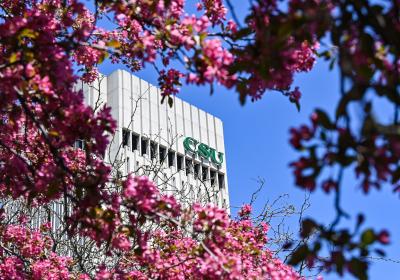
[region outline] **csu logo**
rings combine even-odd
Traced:
[[[184,147],[186,151],[195,154],[197,153],[199,156],[205,159],[210,160],[214,163],[219,166],[223,163],[223,155],[225,155],[221,152],[218,152],[218,157],[216,150],[203,143],[201,143],[193,138],[191,137],[186,137],[183,142]]]

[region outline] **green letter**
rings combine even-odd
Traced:
[[[206,159],[208,159],[210,157],[210,153],[209,148],[208,146],[202,143],[198,145],[198,151],[197,151],[200,156]]]
[[[211,158],[212,162],[213,162],[218,165],[221,165],[223,162],[223,155],[225,155],[221,152],[218,153],[218,161],[216,158],[216,150],[212,148],[210,148],[211,152]]]
[[[188,152],[195,153],[196,151],[196,146],[198,142],[198,141],[190,137],[186,137],[183,142],[183,143],[185,150],[186,151],[190,151]],[[192,147],[193,144],[193,149]]]

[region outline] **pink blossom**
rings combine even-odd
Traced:
[[[241,208],[238,214],[240,216],[238,217],[246,218],[244,217],[249,217],[250,213],[251,215],[252,210],[252,206],[248,204],[244,204]]]

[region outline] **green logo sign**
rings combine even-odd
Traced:
[[[221,165],[223,162],[223,156],[224,154],[222,152],[218,152],[218,158],[217,155],[217,151],[213,148],[212,148],[205,144],[199,142],[191,137],[186,137],[183,142],[184,147],[186,151],[195,154],[197,153],[199,156],[205,159],[210,160],[217,165]]]

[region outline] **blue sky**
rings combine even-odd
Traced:
[[[259,210],[267,200],[271,201],[283,194],[289,194],[287,202],[299,207],[303,201],[304,195],[303,191],[294,186],[294,179],[288,165],[290,161],[295,160],[298,156],[288,143],[289,135],[289,128],[307,122],[310,115],[316,107],[324,108],[329,112],[333,112],[338,96],[338,80],[337,73],[328,70],[328,66],[322,61],[318,61],[315,67],[310,73],[297,75],[294,85],[299,86],[303,94],[300,113],[285,97],[273,92],[267,92],[261,100],[254,103],[249,102],[244,106],[240,106],[237,93],[217,86],[212,96],[209,95],[209,87],[184,86],[179,97],[200,108],[222,119],[224,126],[226,153],[231,206],[239,206],[250,200],[250,196],[259,187],[254,179],[260,177],[265,179],[265,186],[259,197],[255,210]],[[343,187],[343,193],[342,204],[344,209],[352,215],[353,220],[348,222],[344,221],[343,225],[354,225],[355,215],[360,212],[367,213],[366,226],[378,229],[385,228],[389,229],[391,233],[391,245],[386,248],[388,258],[400,260],[399,244],[400,232],[396,213],[400,210],[399,203],[399,197],[391,192],[391,187],[387,186],[380,192],[374,191],[368,196],[363,195],[351,173],[348,171]],[[326,224],[332,221],[335,214],[333,207],[333,196],[325,194],[318,190],[311,195],[311,207],[307,210],[306,215]],[[400,274],[400,264],[386,261],[374,261],[370,270],[370,279],[392,279],[395,275]],[[157,85],[157,76],[155,70],[150,67],[134,74],[152,83]],[[108,74],[122,66],[106,63],[99,68],[104,74]],[[287,226],[296,233],[297,227],[297,217],[287,220]],[[237,6],[237,13],[243,16],[246,6]],[[339,279],[335,274],[325,275],[325,279]],[[343,279],[352,279],[349,275]]]

